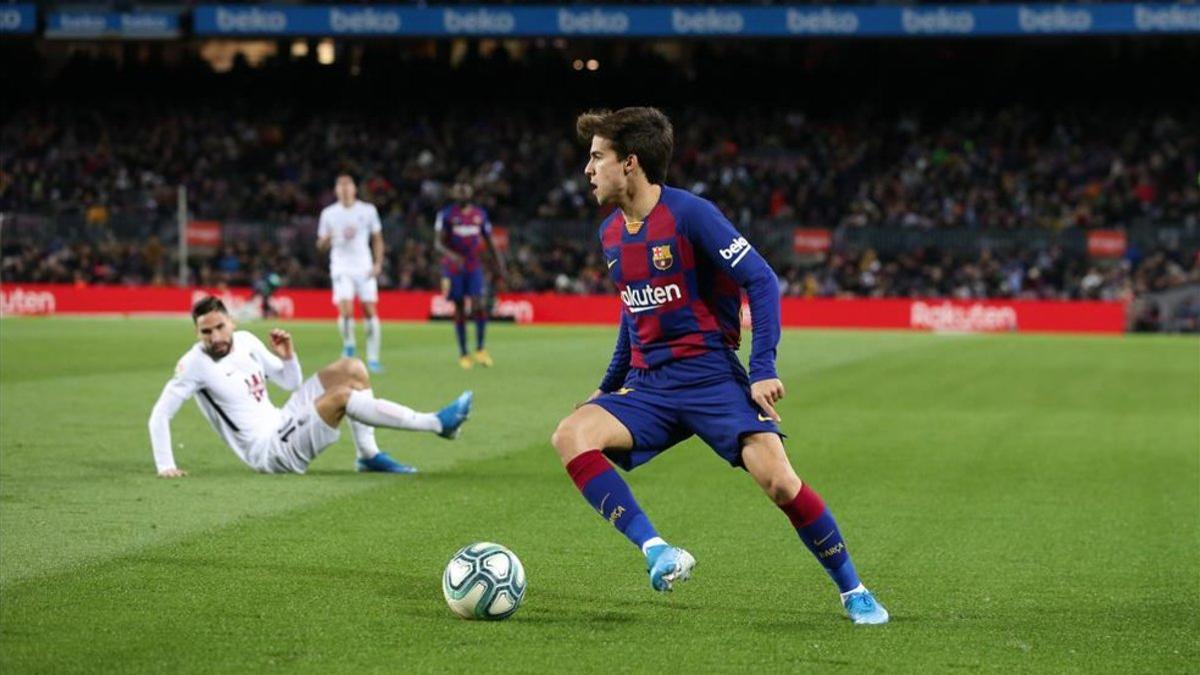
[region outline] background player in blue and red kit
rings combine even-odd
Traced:
[[[492,251],[498,271],[504,269],[503,256],[493,244],[491,236],[491,223],[485,210],[472,203],[473,189],[470,184],[460,181],[451,188],[451,196],[455,202],[438,212],[435,223],[436,234],[435,241],[436,250],[442,255],[442,291],[455,305],[454,323],[460,354],[460,365],[465,369],[471,368],[474,362],[489,367],[494,364],[484,345],[488,309],[484,301],[485,285],[482,256],[485,246]],[[468,314],[474,317],[476,328],[476,348],[474,359],[468,354],[466,322]]]
[[[780,331],[780,308],[777,278],[765,261],[711,202],[663,184],[673,148],[673,130],[667,117],[654,108],[626,108],[582,114],[576,124],[581,139],[591,144],[586,172],[599,203],[616,206],[598,232],[609,271],[624,304],[613,358],[598,391],[559,424],[551,440],[572,479],[589,503],[645,554],[652,588],[663,592],[689,577],[696,560],[686,550],[666,544],[609,460],[629,471],[695,433],[731,465],[744,468],[791,521],[799,536],[836,583],[846,612],[856,624],[885,624],[889,615],[859,580],[838,526],[819,495],[797,477],[785,452],[774,405],[785,393],[774,367]],[[753,331],[749,374],[737,358],[742,288],[749,297]]]

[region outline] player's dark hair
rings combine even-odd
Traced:
[[[218,311],[228,316],[228,312],[225,306],[221,300],[214,296],[206,296],[198,301],[193,305],[192,312],[193,322],[196,323],[200,317],[214,311]]]
[[[673,153],[673,127],[665,114],[653,107],[627,107],[615,111],[603,110],[589,111],[578,116],[576,127],[580,140],[589,144],[594,136],[599,136],[611,142],[619,158],[635,155],[650,182],[661,185],[665,180],[669,163]]]

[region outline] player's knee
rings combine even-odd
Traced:
[[[580,453],[585,445],[581,426],[572,415],[560,421],[551,437],[551,443],[559,455],[564,461],[568,461]]]
[[[341,357],[335,364],[339,371],[350,381],[355,384],[362,386],[369,386],[369,373],[365,365],[361,359],[350,357]]]
[[[351,395],[354,390],[349,385],[337,385],[326,390],[322,398],[326,400],[334,407],[340,410],[344,410],[348,404]]]
[[[802,483],[793,471],[780,469],[760,478],[759,482],[765,494],[775,503],[784,503],[793,499],[800,490]]]

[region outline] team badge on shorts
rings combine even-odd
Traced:
[[[655,246],[652,249],[652,258],[654,267],[660,271],[664,271],[670,268],[673,263],[673,258],[670,245],[666,244],[667,245]]]

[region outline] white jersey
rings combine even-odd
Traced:
[[[346,275],[368,275],[374,265],[370,243],[372,234],[381,232],[382,227],[376,206],[357,200],[349,209],[337,201],[321,211],[318,228],[318,237],[331,237],[330,262],[331,276]]]
[[[271,403],[267,390],[267,381],[271,380],[287,391],[295,390],[302,382],[302,373],[297,356],[285,361],[269,351],[262,341],[248,331],[235,331],[230,352],[218,362],[210,357],[198,342],[179,360],[174,375],[164,388],[152,411],[149,424],[155,461],[159,471],[176,468],[171,447],[169,422],[187,399],[194,397],[206,419],[240,459],[253,468],[262,469],[265,458],[261,457],[264,439],[272,438],[282,421],[282,412]]]

